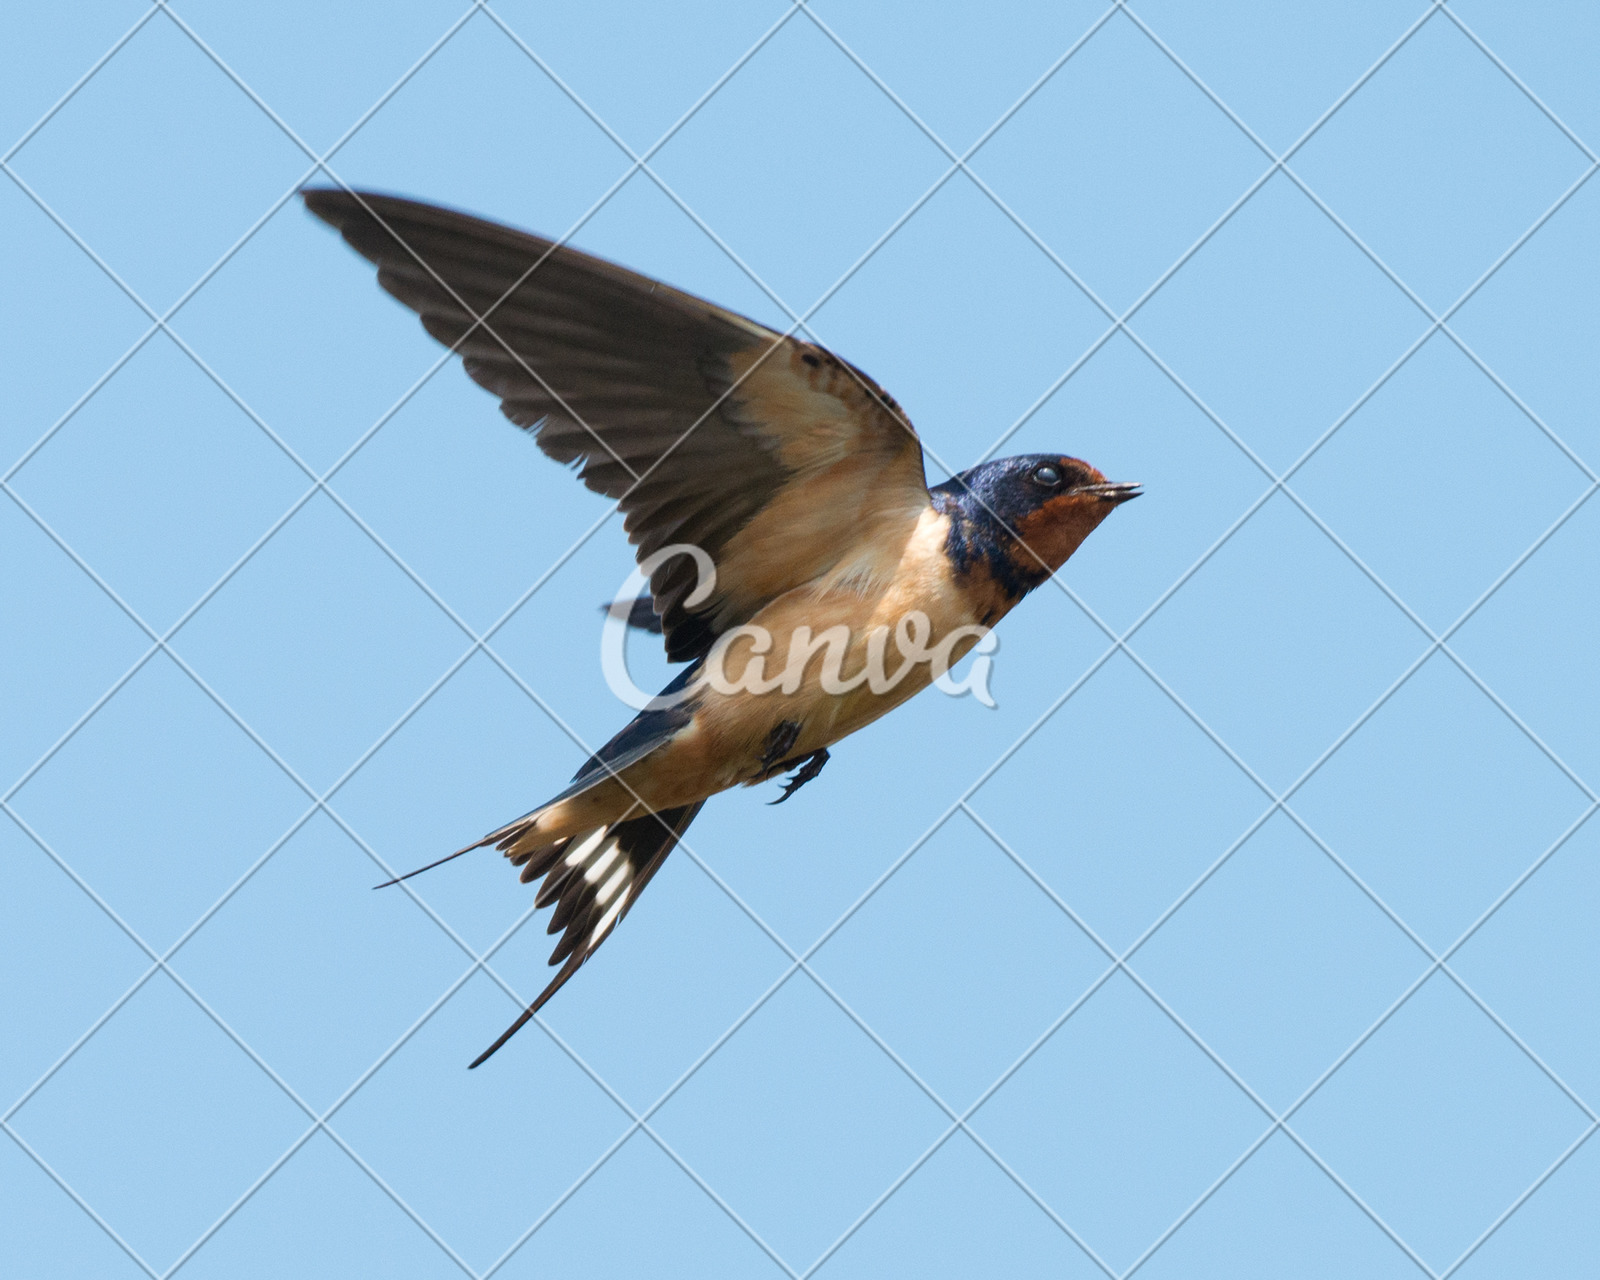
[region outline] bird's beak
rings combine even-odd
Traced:
[[[1140,497],[1143,491],[1142,485],[1135,483],[1104,483],[1081,486],[1074,491],[1079,494],[1096,496],[1115,505]]]

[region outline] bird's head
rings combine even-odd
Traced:
[[[1014,582],[1019,594],[1038,585],[1065,562],[1114,507],[1141,494],[1140,484],[1108,482],[1101,472],[1081,459],[1051,454],[1030,454],[995,460],[964,472],[931,490],[936,506],[952,515],[952,552],[958,562],[981,556],[999,581]],[[955,542],[964,544],[959,554]]]

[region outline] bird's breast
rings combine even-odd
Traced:
[[[801,726],[791,757],[817,751],[871,722],[932,683],[939,671],[960,659],[1011,604],[982,575],[959,576],[946,551],[951,517],[928,508],[898,540],[871,540],[841,559],[823,576],[774,600],[744,626],[726,634],[706,663],[704,700],[695,719],[712,753],[749,770],[776,728],[786,722]]]

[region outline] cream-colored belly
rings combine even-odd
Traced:
[[[945,652],[952,664],[980,639],[979,616],[994,621],[1009,605],[957,587],[944,548],[949,522],[929,509],[908,537],[875,560],[848,564],[769,603],[706,665],[696,697],[694,719],[668,744],[623,772],[623,783],[610,781],[546,811],[537,824],[560,832],[580,831],[630,812],[657,811],[694,802],[738,784],[760,781],[780,762],[797,760],[835,743],[893,709],[931,684],[936,674],[932,661],[909,661],[896,633],[914,611],[926,621],[911,649],[932,651],[965,628]],[[775,733],[787,724],[799,729],[778,760],[771,758]],[[833,662],[827,645],[808,646],[836,628],[840,639]],[[875,662],[889,682],[874,689],[868,665]]]
[[[722,690],[709,678],[698,720],[722,759],[717,778],[723,787],[761,778],[760,761],[774,731],[785,723],[800,725],[799,736],[784,756],[791,760],[829,746],[895,708],[935,680],[934,663],[914,657],[944,648],[949,663],[961,658],[979,639],[977,609],[992,611],[992,600],[975,601],[955,584],[944,548],[949,521],[929,510],[891,560],[842,566],[828,577],[785,594],[764,608],[748,625],[754,635],[741,635],[729,644],[721,660]],[[756,636],[771,637],[762,653]],[[778,685],[760,694],[750,690],[766,685]]]
[[[726,649],[719,673],[709,671],[700,718],[708,730],[723,738],[733,757],[759,753],[774,729],[785,722],[800,725],[800,736],[786,755],[791,758],[824,748],[883,715],[929,685],[935,677],[934,662],[921,655],[934,652],[958,629],[971,628],[975,620],[959,603],[940,596],[904,600],[887,593],[874,600],[855,595],[798,594],[778,600],[749,624],[772,638],[764,653],[756,653],[756,639],[740,636]],[[964,654],[978,639],[974,633],[945,646],[952,661]],[[905,620],[912,609],[927,621]]]

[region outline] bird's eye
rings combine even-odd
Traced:
[[[1031,478],[1037,483],[1046,487],[1057,487],[1061,482],[1061,475],[1059,470],[1054,466],[1046,464],[1036,467],[1031,474]]]

